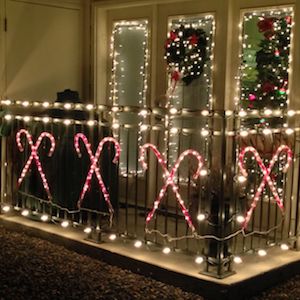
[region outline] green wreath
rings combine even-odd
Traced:
[[[207,36],[204,30],[199,28],[195,28],[188,26],[181,25],[179,28],[171,30],[165,44],[165,56],[168,66],[168,71],[171,76],[171,80],[177,82],[180,78],[187,86],[194,80],[200,77],[203,72],[205,63],[207,60]]]

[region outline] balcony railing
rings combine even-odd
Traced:
[[[166,249],[179,249],[188,253],[198,254],[205,262],[203,272],[213,276],[221,277],[231,274],[233,260],[243,253],[261,250],[265,251],[268,247],[277,246],[295,248],[298,235],[299,211],[299,130],[295,128],[268,128],[249,124],[244,121],[263,114],[265,118],[278,118],[278,112],[257,112],[169,110],[161,108],[116,107],[63,103],[34,103],[3,100],[2,104],[1,147],[1,197],[2,213],[12,209],[16,213],[42,221],[59,223],[63,226],[73,226],[85,231],[89,238],[96,241],[113,239],[117,237],[137,240]],[[298,112],[279,112],[282,116],[289,117]]]

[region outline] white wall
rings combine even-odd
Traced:
[[[7,32],[3,34],[5,43],[5,62],[6,68],[2,82],[4,87],[1,92],[1,96],[14,99],[45,100],[43,99],[55,100],[57,92],[68,88],[79,91],[80,95],[82,96],[83,45],[82,40],[83,31],[82,6],[80,0],[69,1],[43,0],[26,1],[16,0],[1,0],[5,5],[5,10],[7,21]]]

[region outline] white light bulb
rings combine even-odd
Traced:
[[[263,128],[263,133],[264,135],[268,135],[272,133],[272,130],[269,128],[265,128],[264,130]]]
[[[240,131],[240,136],[244,137],[248,136],[248,131],[244,130],[242,131]]]
[[[86,107],[87,110],[92,110],[94,106],[92,105],[94,104],[87,104]]]
[[[236,221],[239,223],[243,223],[245,220],[245,219],[243,215],[239,215],[236,217]]]
[[[244,183],[247,179],[245,176],[241,175],[239,175],[238,178],[238,180],[240,183]]]
[[[12,115],[8,114],[7,116],[6,114],[4,118],[6,118],[4,119],[8,121],[12,119]]]
[[[95,122],[94,120],[89,120],[87,123],[87,125],[91,127],[94,126]]]
[[[239,116],[242,117],[243,117],[247,116],[247,112],[243,110],[239,112]]]
[[[274,112],[270,109],[265,109],[264,114],[267,116],[269,116]]]
[[[204,221],[206,219],[206,215],[202,213],[201,213],[197,215],[197,220],[200,221]]]
[[[281,250],[283,250],[284,251],[289,250],[289,246],[286,244],[281,244],[280,248],[281,246]]]
[[[43,102],[42,106],[43,104],[43,108],[44,106],[45,108],[49,107],[50,103],[49,105],[49,102]]]
[[[209,134],[209,130],[205,129],[202,129],[201,132],[201,134],[203,137],[207,137]]]
[[[140,126],[140,130],[142,131],[146,131],[148,129],[148,125],[144,124]]]
[[[290,116],[291,117],[295,115],[297,113],[293,110],[289,110],[287,113],[289,117]]]
[[[139,114],[140,115],[144,117],[147,116],[148,113],[147,110],[141,110]]]
[[[258,250],[258,255],[262,257],[267,255],[267,254],[266,250],[262,249]]]
[[[44,222],[48,221],[49,218],[48,215],[44,214],[41,216],[41,220]]]
[[[70,103],[66,103],[64,106],[64,108],[68,110],[72,108],[72,104]]]
[[[92,232],[92,229],[90,227],[87,227],[84,229],[84,233],[88,234]]]
[[[2,210],[5,212],[9,212],[10,210],[10,206],[6,205],[2,207]]]
[[[202,169],[201,171],[200,169],[200,176],[203,176],[201,177],[207,176],[208,172],[206,169]]]
[[[120,124],[118,123],[113,123],[112,126],[113,129],[118,129],[120,126]]]
[[[200,113],[204,116],[208,116],[209,115],[209,111],[208,110],[204,110]]]
[[[178,132],[178,128],[174,127],[170,129],[170,133],[173,134],[177,134]]]
[[[168,247],[164,247],[162,251],[164,254],[169,254],[171,251],[172,250]]]
[[[240,256],[234,256],[233,261],[235,262],[233,263],[240,264],[243,262]]]
[[[116,240],[117,237],[116,234],[110,234],[109,237],[110,240],[112,241]]]
[[[28,101],[24,101],[23,103],[22,101],[22,105],[25,107],[29,106],[29,102]]]
[[[169,112],[171,113],[169,114],[175,114],[179,111],[177,109],[173,107],[174,108],[170,108]]]
[[[23,216],[28,216],[29,214],[29,210],[26,209],[22,211],[21,214]]]
[[[69,226],[69,222],[67,221],[63,221],[61,224],[62,227],[65,228]]]
[[[134,247],[139,248],[142,246],[142,242],[139,240],[137,240],[136,242],[135,240]]]
[[[197,264],[201,264],[204,260],[205,259],[201,256],[197,256],[195,259],[195,263]]]
[[[28,116],[26,116],[22,119],[26,122],[29,122],[30,121],[30,117]]]
[[[289,135],[293,134],[294,130],[290,128],[287,128],[286,131],[285,131],[287,135]]]
[[[67,126],[71,124],[71,120],[67,119],[66,120],[65,119],[63,123]]]
[[[47,123],[51,120],[47,117],[45,117],[41,120],[45,123]]]

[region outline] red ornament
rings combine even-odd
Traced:
[[[264,33],[265,38],[269,40],[274,36],[274,32],[272,31],[268,31]]]
[[[266,82],[262,84],[262,89],[263,93],[269,93],[273,91],[275,87],[272,83],[268,82]]]
[[[287,23],[287,24],[291,24],[292,20],[291,16],[286,16],[285,19]]]
[[[273,33],[274,29],[273,24],[274,23],[274,19],[272,18],[266,18],[264,19],[259,21],[257,24],[259,31],[260,32],[272,31]]]
[[[171,39],[167,39],[165,43],[165,49],[169,48],[172,41]]]
[[[175,32],[171,31],[170,33],[170,37],[171,41],[173,41],[178,38],[178,36]]]
[[[175,81],[175,82],[179,81],[180,77],[180,72],[176,70],[172,72],[171,77],[171,81]]]
[[[189,37],[189,43],[192,45],[194,45],[198,43],[198,37],[195,35],[191,35],[193,36]]]
[[[248,97],[249,101],[255,101],[256,99],[256,95],[250,93]]]

